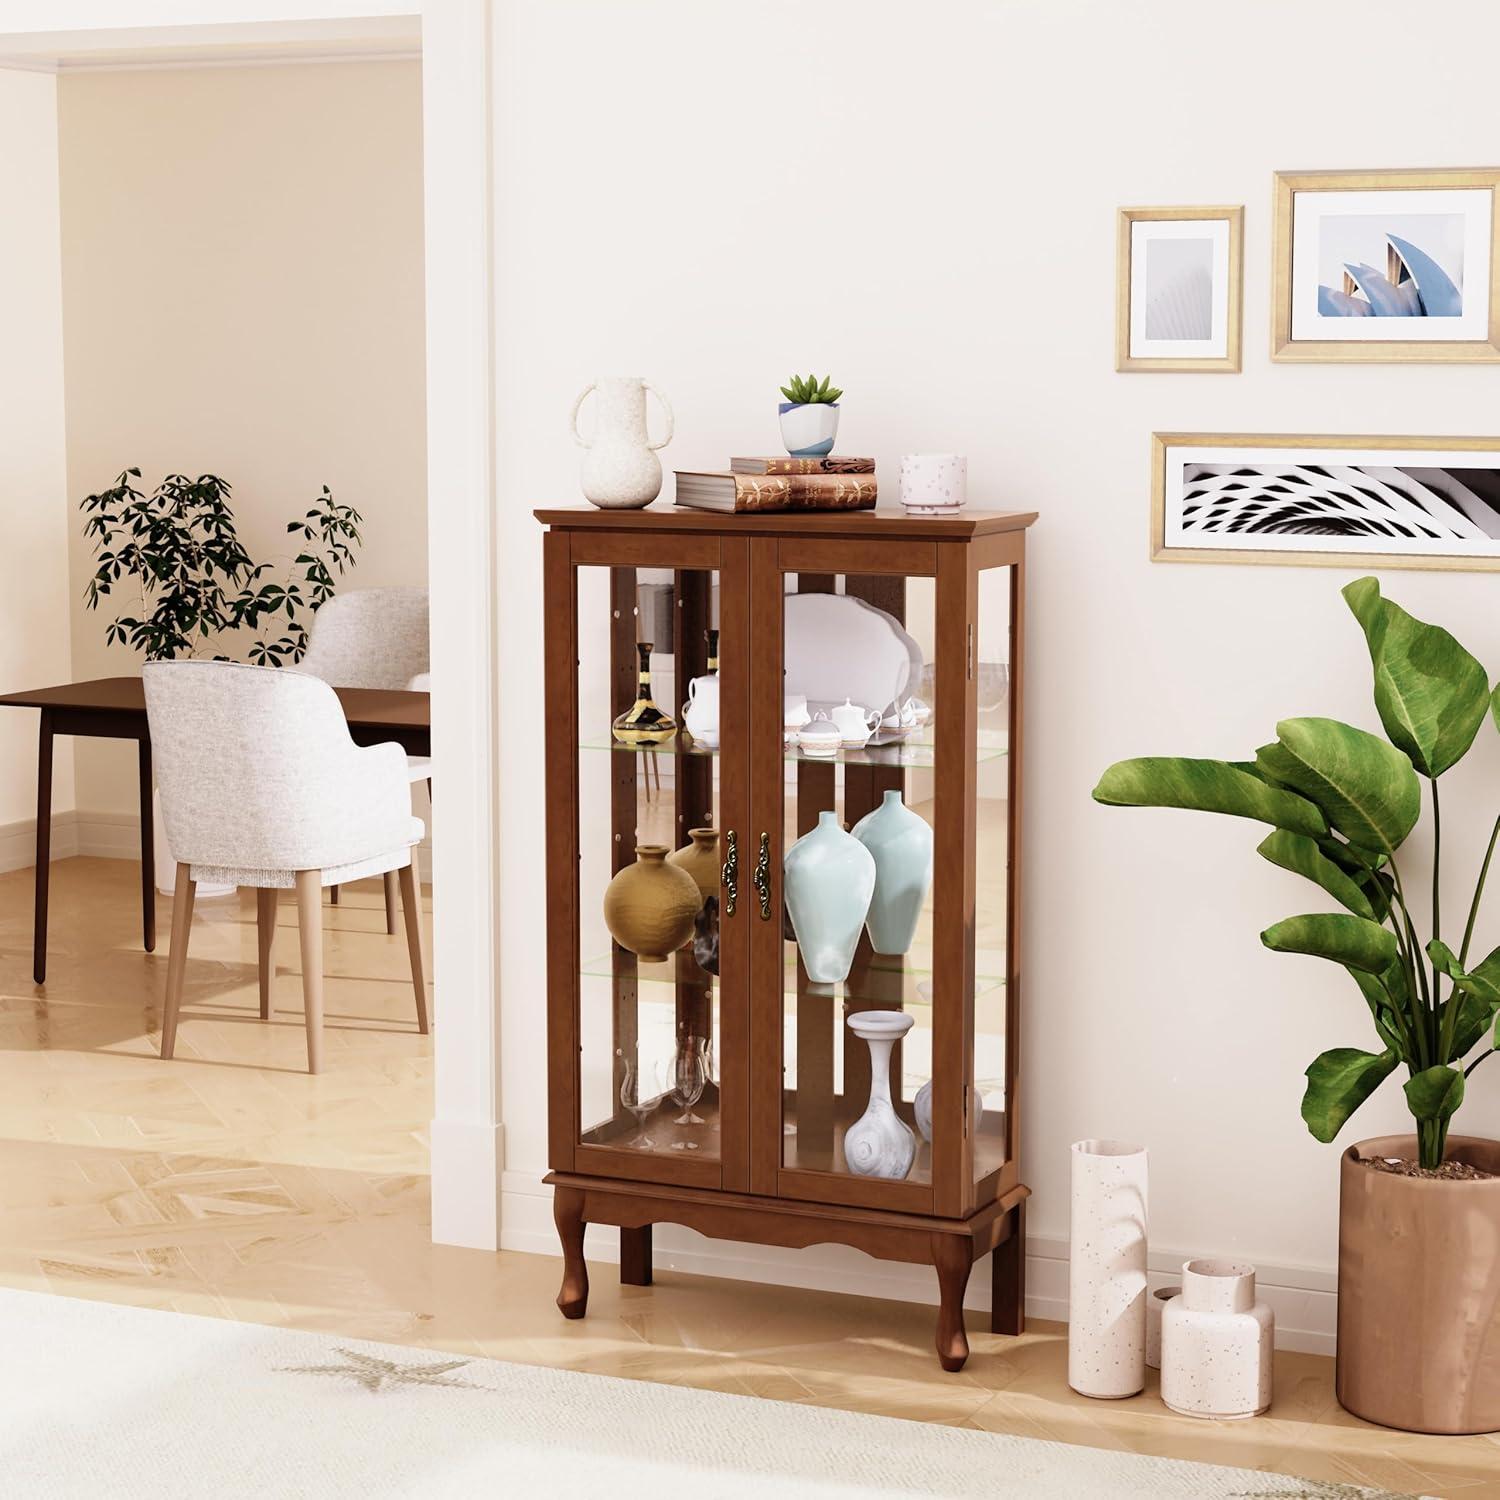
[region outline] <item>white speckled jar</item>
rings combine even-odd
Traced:
[[[911,515],[935,515],[957,513],[966,504],[967,460],[965,455],[949,453],[903,455],[900,460],[898,495],[904,510]]]
[[[583,391],[574,403],[570,424],[576,443],[585,450],[579,478],[585,498],[597,507],[625,509],[645,507],[659,495],[663,474],[655,451],[670,442],[675,427],[671,407],[660,391],[638,377],[612,377],[598,380]],[[647,425],[646,393],[656,394],[666,418],[666,434],[657,442],[650,441]],[[578,428],[578,416],[584,401],[591,392],[598,392],[593,440],[585,440]]]
[[[1162,1314],[1165,1303],[1181,1293],[1180,1285],[1154,1290],[1147,1301],[1146,1362],[1148,1368],[1159,1369],[1161,1364],[1161,1338]]]
[[[1119,1399],[1137,1394],[1145,1385],[1146,1302],[1147,1153],[1144,1148],[1118,1141],[1089,1139],[1072,1145],[1069,1284],[1069,1385],[1080,1394],[1101,1399]]]
[[[1254,1416],[1268,1410],[1272,1397],[1272,1356],[1275,1318],[1269,1306],[1256,1302],[1254,1267],[1228,1261],[1192,1260],[1184,1263],[1182,1294],[1163,1307],[1161,1346],[1161,1395],[1166,1406],[1181,1414],[1226,1420]]]

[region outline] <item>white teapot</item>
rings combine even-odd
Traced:
[[[833,709],[829,716],[839,731],[842,743],[847,747],[854,748],[864,747],[880,720],[879,712],[869,711],[856,705],[846,698],[845,703]]]
[[[684,726],[697,742],[709,748],[717,748],[719,741],[719,698],[720,680],[716,671],[690,679],[688,699],[682,710],[681,718]]]

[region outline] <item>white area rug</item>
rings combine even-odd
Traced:
[[[1374,1491],[737,1396],[444,1354],[0,1288],[0,1493],[28,1500],[280,1500],[284,1497],[541,1500],[736,1500],[743,1496],[835,1500],[858,1496],[1024,1497],[1028,1500],[1263,1496],[1362,1500]]]

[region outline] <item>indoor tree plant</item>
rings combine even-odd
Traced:
[[[789,454],[795,457],[821,457],[831,453],[838,428],[839,414],[838,402],[843,390],[831,386],[831,377],[825,376],[821,381],[814,375],[803,377],[793,374],[788,384],[779,388],[785,399],[778,407],[782,437]]]
[[[232,485],[216,475],[167,475],[149,496],[138,485],[140,469],[132,467],[120,473],[114,486],[81,500],[85,535],[94,544],[95,570],[86,587],[86,608],[97,609],[102,599],[128,589],[137,602],[106,626],[106,643],[133,646],[150,662],[206,654],[224,660],[225,637],[241,630],[260,631],[248,644],[248,656],[254,664],[277,667],[298,660],[307,644],[307,620],[335,591],[335,575],[354,565],[362,518],[354,508],[337,503],[326,484],[304,516],[287,524],[286,533],[297,538],[300,547],[291,563],[255,562],[241,541],[230,502]],[[157,888],[171,893],[176,870],[158,812],[155,839]]]
[[[1416,1135],[1361,1142],[1344,1153],[1341,1182],[1338,1382],[1340,1401],[1357,1413],[1389,1425],[1436,1431],[1480,1431],[1500,1424],[1500,1143],[1447,1135],[1469,1077],[1500,1042],[1492,1033],[1500,1005],[1500,948],[1476,962],[1470,956],[1481,900],[1500,829],[1496,819],[1454,950],[1443,938],[1440,778],[1467,753],[1489,713],[1500,727],[1500,696],[1480,662],[1444,629],[1417,620],[1381,595],[1377,580],[1364,577],[1342,591],[1365,636],[1374,672],[1374,697],[1386,738],[1328,718],[1289,718],[1248,762],[1152,757],[1122,761],[1107,769],[1092,795],[1106,805],[1184,807],[1255,819],[1272,826],[1257,853],[1318,886],[1342,910],[1289,917],[1260,935],[1272,950],[1318,956],[1346,968],[1369,1009],[1380,1050],[1340,1046],[1311,1062],[1300,1112],[1314,1137],[1327,1143],[1387,1076],[1401,1068]],[[1433,823],[1430,906],[1403,874],[1399,853],[1421,814],[1425,784]],[[1431,917],[1425,946],[1418,930]]]

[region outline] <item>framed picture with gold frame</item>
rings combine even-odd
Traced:
[[[1121,208],[1118,217],[1116,341],[1116,370],[1123,372],[1240,372],[1241,356],[1243,207]]]
[[[1497,210],[1500,168],[1277,173],[1274,196],[1272,359],[1290,362],[1500,362],[1500,215]]]
[[[1500,570],[1500,437],[1413,437],[1157,433],[1152,436],[1151,556],[1153,561],[1440,569]]]

